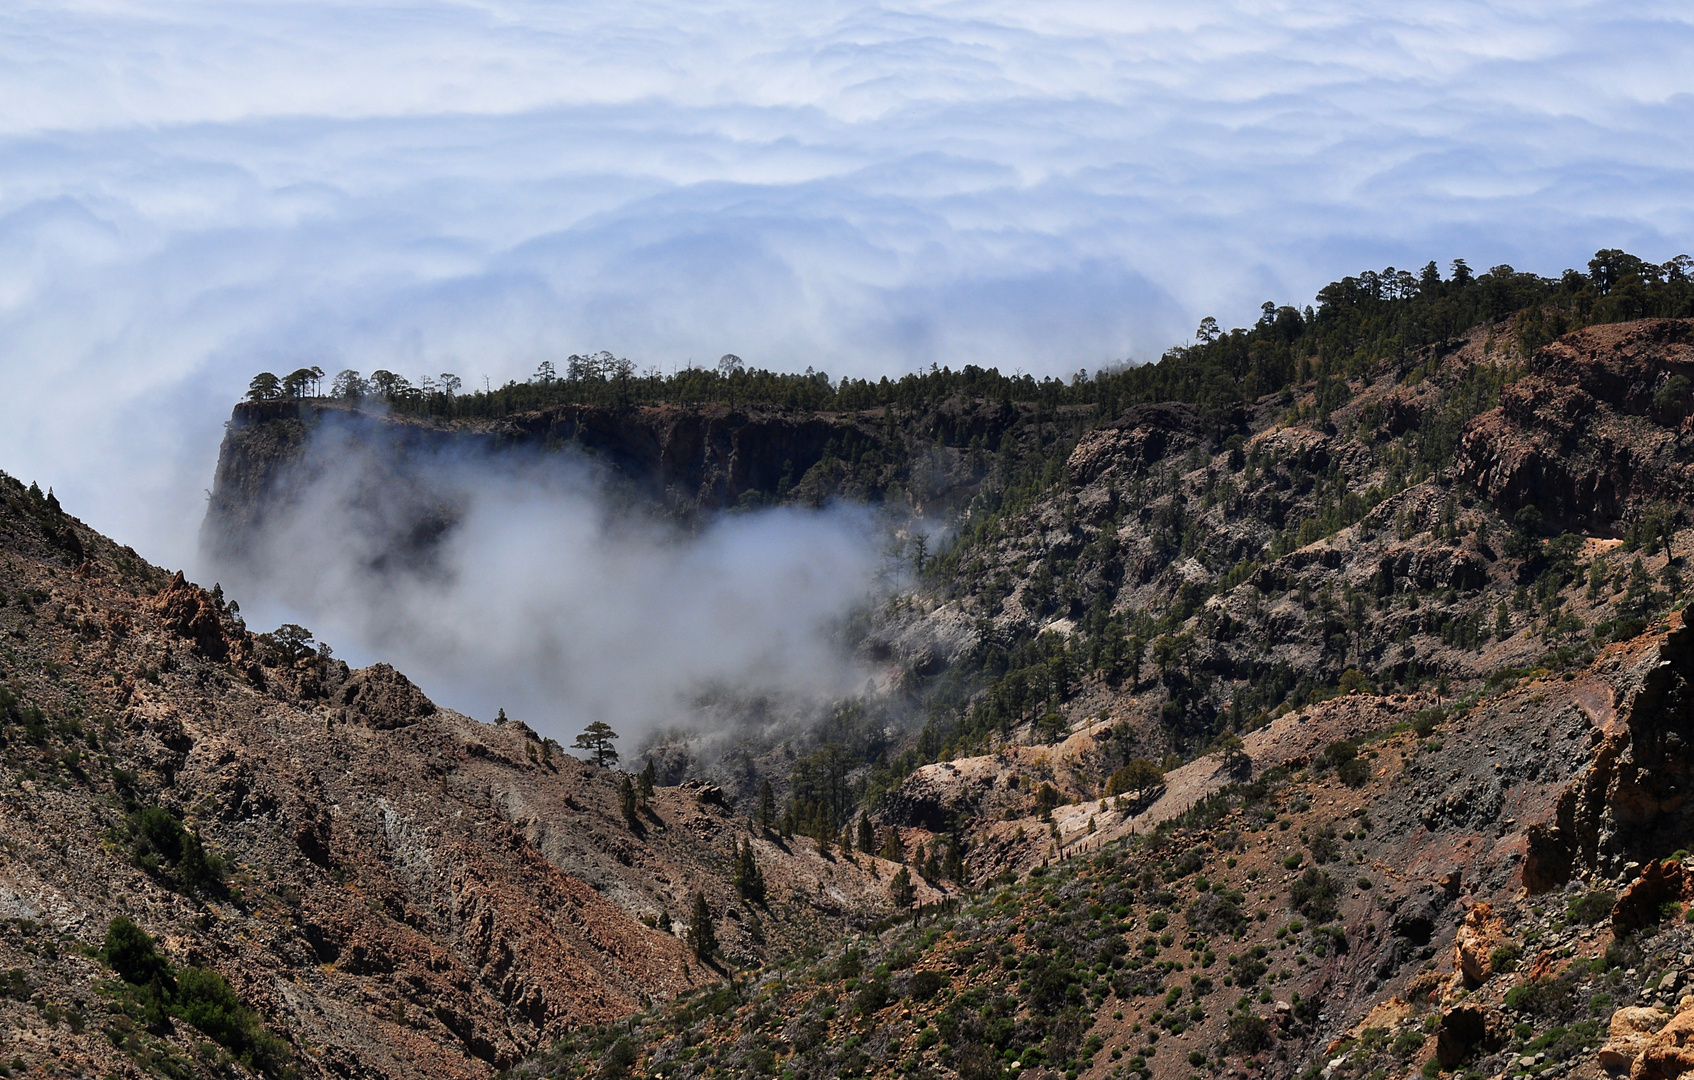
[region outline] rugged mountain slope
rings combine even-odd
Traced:
[[[1553,861],[1547,853],[1574,821],[1598,812],[1597,790],[1617,791],[1628,760],[1663,778],[1684,772],[1694,717],[1665,705],[1694,687],[1694,629],[1679,628],[1610,647],[1570,678],[1530,678],[1490,699],[1404,718],[1416,703],[1357,695],[1312,706],[1256,734],[1251,778],[1232,779],[1219,759],[1197,760],[1139,820],[1139,835],[1115,828],[1120,814],[1092,801],[1053,810],[1050,830],[1069,858],[998,874],[972,899],[827,952],[816,951],[728,990],[686,996],[632,1023],[579,1032],[524,1068],[534,1075],[569,1076],[584,1068],[682,1078],[715,1075],[1026,1076],[1385,1075],[1452,1070],[1468,1075],[1597,1075],[1642,1061],[1660,1077],[1686,1069],[1672,1042],[1648,1043],[1679,1000],[1694,940],[1681,915],[1693,893],[1667,844],[1688,842],[1679,802],[1623,800],[1628,809]],[[1014,824],[1030,833],[1046,827],[1032,818]]]
[[[1680,627],[1694,399],[1686,318],[1561,329],[1652,310],[1688,314],[1687,264],[1629,269],[1602,252],[1591,275],[1552,282],[1514,273],[1350,279],[1324,290],[1320,312],[1270,308],[1256,328],[1203,338],[1148,368],[1043,384],[968,368],[875,385],[765,374],[545,377],[477,397],[393,391],[345,400],[260,401],[239,406],[224,446],[205,537],[230,561],[317,498],[338,498],[368,516],[378,556],[425,566],[461,510],[430,483],[430,467],[455,455],[521,461],[538,474],[595,462],[621,511],[691,523],[716,510],[847,496],[950,525],[944,551],[911,550],[922,584],[855,625],[860,653],[887,665],[888,677],[802,735],[748,737],[724,786],[744,810],[773,779],[790,841],[754,829],[696,785],[658,793],[643,825],[623,821],[615,776],[566,759],[519,725],[486,726],[440,709],[387,668],[353,672],[288,635],[253,638],[217,599],[114,551],[41,500],[10,493],[24,647],[5,675],[18,693],[11,768],[38,818],[12,830],[19,923],[7,949],[31,1063],[58,1048],[94,1065],[199,1068],[187,1020],[147,1035],[146,987],[105,984],[93,949],[116,914],[134,913],[180,969],[214,967],[289,1041],[301,1071],[477,1074],[522,1061],[545,1074],[1006,1076],[1361,1075],[1582,1073],[1633,1063],[1650,1080],[1681,1073],[1680,1020],[1615,1007],[1669,1003],[1694,954],[1694,933],[1666,922],[1694,892],[1681,868],[1694,644]],[[699,889],[711,897],[736,978],[722,987],[659,928]],[[904,842],[923,915],[890,903],[890,863],[834,849],[862,809]],[[189,845],[161,863],[144,810],[174,813],[234,868],[227,885],[209,884]],[[764,907],[739,901],[726,880],[731,842],[750,839],[773,893]],[[970,890],[944,885],[939,852],[963,848]],[[681,772],[714,768],[681,746],[651,749]],[[1652,272],[1659,299],[1632,307],[1625,279]],[[352,486],[332,466],[344,451],[372,459]],[[108,837],[69,856],[44,839]],[[88,1015],[116,1005],[103,1042]]]
[[[1530,357],[1527,374],[1503,391],[1499,408],[1474,424],[1463,438],[1456,461],[1460,477],[1507,515],[1533,504],[1550,525],[1609,533],[1656,500],[1686,506],[1691,492],[1686,427],[1694,366],[1694,321],[1656,320],[1590,328],[1550,344]]]
[[[861,766],[854,781],[890,823],[948,830],[952,821],[909,815],[900,800],[877,801],[925,761],[1022,742],[1054,742],[1087,728],[1092,739],[1056,782],[1067,796],[1095,793],[1130,758],[1184,757],[1346,688],[1450,697],[1483,688],[1500,672],[1581,667],[1601,643],[1634,635],[1682,595],[1682,563],[1662,543],[1683,521],[1684,475],[1694,460],[1687,375],[1690,321],[1652,320],[1588,327],[1530,352],[1519,314],[1427,347],[1313,377],[1231,406],[1176,402],[1116,405],[1105,387],[1080,405],[1049,404],[1051,387],[996,382],[977,373],[927,376],[932,394],[859,411],[821,413],[775,406],[558,406],[491,419],[394,418],[333,402],[259,402],[239,407],[225,445],[206,536],[236,552],[262,521],[288,515],[325,480],[307,433],[350,430],[355,444],[393,447],[370,490],[336,496],[376,505],[397,490],[426,489],[415,448],[447,446],[475,455],[587,446],[649,506],[687,513],[748,502],[859,495],[956,528],[914,595],[868,616],[857,629],[860,655],[895,670],[883,692],[850,705],[873,722],[856,727],[831,714],[795,753],[749,734],[739,768],[715,776],[747,810],[767,777],[788,797],[801,752],[835,742]],[[453,507],[419,497],[410,516],[387,516],[394,551],[424,551],[452,527]],[[913,740],[849,739],[842,732],[911,729],[928,722]],[[682,745],[652,749],[681,770],[694,758]],[[797,818],[818,815],[796,800]]]
[[[1684,475],[1694,462],[1694,437],[1684,428],[1689,322],[1651,321],[1582,330],[1523,358],[1498,343],[1510,327],[1477,327],[1466,340],[1393,364],[1322,393],[1265,398],[1219,433],[1181,407],[1136,408],[1081,435],[1068,456],[1065,473],[1022,510],[971,523],[931,574],[942,600],[917,615],[974,628],[953,661],[988,691],[973,695],[969,681],[942,675],[931,682],[952,713],[939,712],[933,741],[965,749],[1014,733],[1051,739],[1106,715],[1124,725],[1097,763],[1096,782],[1134,753],[1153,758],[1198,747],[1349,687],[1460,695],[1505,670],[1582,666],[1600,643],[1634,634],[1683,595],[1682,557],[1669,554],[1663,540],[1686,520]]]
[[[696,962],[663,915],[687,917],[692,893],[706,895],[729,963],[745,963],[888,912],[887,864],[843,860],[759,834],[717,802],[710,787],[661,788],[632,823],[620,811],[619,774],[569,757],[520,724],[488,725],[437,707],[402,675],[383,665],[354,671],[303,641],[250,635],[220,598],[153,567],[68,517],[51,498],[0,476],[0,685],[0,918],[0,972],[11,972],[0,1000],[0,1061],[85,1074],[212,1075],[222,1054],[189,1021],[148,1014],[146,988],[123,987],[99,956],[112,920],[128,917],[153,937],[172,966],[216,971],[283,1041],[298,1075],[487,1076],[586,1021],[605,1021],[719,975]],[[751,841],[768,883],[768,901],[753,907],[736,896],[727,873],[736,841]]]

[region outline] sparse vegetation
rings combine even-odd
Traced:
[[[218,973],[194,966],[176,970],[156,950],[154,940],[132,921],[120,915],[109,924],[102,956],[122,981],[112,992],[124,1014],[138,1020],[145,1029],[156,1033],[169,1031],[169,1016],[185,1021],[232,1054],[243,1065],[273,1077],[292,1076],[290,1047],[264,1025],[257,1014],[242,1004],[227,982]],[[114,1028],[114,1040],[123,1049],[133,1039]],[[134,1056],[146,1055],[150,1047],[136,1040]]]

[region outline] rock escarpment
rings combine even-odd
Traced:
[[[529,483],[591,476],[620,502],[687,523],[716,511],[790,500],[815,505],[840,496],[875,502],[894,499],[917,511],[941,509],[971,495],[983,478],[986,459],[957,448],[910,443],[944,426],[951,438],[994,445],[1028,419],[1029,408],[994,402],[954,402],[926,417],[903,417],[897,427],[884,408],[837,415],[769,405],[560,405],[488,420],[458,422],[391,415],[378,405],[316,399],[239,403],[225,429],[201,544],[215,558],[235,564],[255,558],[261,541],[293,518],[320,510],[322,499],[355,509],[379,556],[414,562],[427,559],[433,544],[461,518],[462,505],[436,481],[443,469],[480,466],[487,475],[523,473]]]
[[[1590,768],[1561,795],[1554,818],[1532,829],[1526,841],[1525,886],[1538,891],[1560,886],[1578,871],[1598,871],[1610,875],[1630,861],[1645,862],[1680,846],[1691,834],[1688,794],[1694,747],[1694,630],[1682,624],[1639,664],[1629,681],[1617,691],[1624,699],[1615,716],[1595,732],[1598,742]]]
[[[1476,420],[1465,433],[1457,454],[1458,473],[1509,516],[1532,504],[1550,521],[1585,531],[1610,531],[1651,500],[1685,503],[1694,492],[1694,432],[1687,427],[1689,381],[1694,378],[1694,320],[1655,320],[1646,322],[1600,326],[1573,333],[1538,350],[1530,359],[1528,374],[1502,390],[1500,407]]]

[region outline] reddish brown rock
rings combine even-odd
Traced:
[[[1608,1071],[1619,1072],[1629,1070],[1651,1041],[1653,1035],[1664,1026],[1669,1017],[1657,1009],[1640,1007],[1624,1007],[1616,1010],[1609,1021],[1608,1040],[1597,1053],[1600,1066]]]
[[[1510,1034],[1511,1021],[1497,1010],[1471,1004],[1461,1004],[1443,1010],[1437,1032],[1436,1057],[1443,1068],[1452,1069],[1479,1051],[1492,1051],[1505,1044]]]
[[[349,716],[379,730],[388,730],[413,724],[434,714],[437,707],[406,676],[387,664],[379,663],[355,673],[340,692],[340,701]]]
[[[1521,506],[1534,505],[1551,520],[1580,529],[1604,528],[1621,517],[1630,504],[1655,500],[1686,500],[1694,490],[1694,479],[1683,466],[1681,415],[1659,415],[1654,406],[1655,395],[1671,375],[1694,376],[1694,320],[1645,320],[1592,327],[1566,336],[1540,349],[1531,360],[1529,374],[1502,390],[1500,407],[1473,420],[1461,439],[1457,455],[1458,472],[1510,516]]]
[[[1491,955],[1508,937],[1503,921],[1494,913],[1490,904],[1483,902],[1472,906],[1461,923],[1455,937],[1454,950],[1454,966],[1470,986],[1480,985],[1493,974]]]
[[[1665,904],[1687,900],[1692,883],[1679,860],[1652,860],[1642,870],[1640,876],[1626,887],[1612,908],[1611,919],[1614,935],[1621,939],[1644,927],[1658,924]]]

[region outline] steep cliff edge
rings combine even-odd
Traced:
[[[565,472],[589,470],[623,499],[685,523],[717,510],[782,501],[821,502],[840,495],[878,502],[891,494],[908,502],[951,496],[981,477],[956,450],[927,454],[924,485],[909,482],[902,437],[882,424],[882,410],[840,415],[761,405],[558,406],[491,420],[452,422],[391,415],[376,406],[317,400],[240,402],[227,425],[202,534],[204,547],[219,558],[240,560],[254,539],[335,476],[345,480],[355,462],[363,473],[336,495],[354,503],[395,505],[394,490],[413,493],[413,503],[429,509],[388,523],[392,547],[420,552],[456,520],[455,507],[432,502],[426,470],[445,460]],[[984,405],[958,407],[948,422],[961,430],[980,430],[995,439],[1020,416],[1016,409]]]
[[[1694,629],[1684,623],[1664,638],[1614,691],[1620,704],[1614,713],[1610,699],[1595,702],[1597,715],[1604,721],[1593,734],[1597,744],[1590,767],[1561,794],[1554,816],[1529,830],[1523,881],[1534,892],[1561,886],[1574,875],[1587,872],[1618,873],[1627,862],[1648,863],[1694,840],[1694,826],[1687,797],[1694,765]]]

